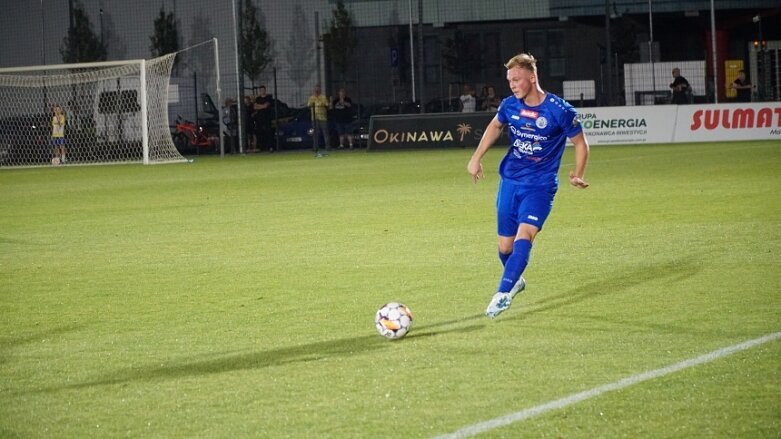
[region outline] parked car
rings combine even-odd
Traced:
[[[372,114],[382,115],[391,114],[415,114],[420,113],[420,105],[416,102],[400,102],[398,103],[385,103],[375,104],[371,106]]]
[[[285,149],[296,149],[313,148],[313,132],[311,116],[311,111],[309,107],[304,107],[293,111],[292,116],[284,122],[280,122],[276,132],[279,142],[280,148]],[[338,145],[338,139],[332,124],[329,122],[329,128],[330,146]],[[320,145],[325,145],[322,133],[318,133],[320,141]]]
[[[461,103],[459,97],[452,97],[450,98],[442,97],[440,98],[435,98],[426,103],[425,108],[426,113],[454,112],[461,112]]]
[[[353,136],[356,147],[364,147],[368,144],[370,119],[372,115],[405,114],[416,114],[420,112],[419,104],[412,102],[403,102],[399,103],[380,103],[367,106],[355,104],[351,131]],[[288,120],[280,123],[277,133],[281,148],[288,149],[313,148],[311,113],[308,107],[292,110],[293,115]],[[329,132],[330,144],[333,148],[340,143],[331,117],[329,115]],[[321,146],[323,141],[322,133],[320,135]]]

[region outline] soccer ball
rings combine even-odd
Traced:
[[[61,162],[59,157],[55,157],[51,159],[51,162],[53,166],[58,166],[62,163]]]
[[[413,317],[410,309],[404,304],[396,302],[392,302],[384,305],[378,310],[375,316],[375,325],[379,334],[389,339],[398,339],[404,337],[411,329]]]

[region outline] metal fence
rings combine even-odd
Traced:
[[[270,93],[291,107],[302,107],[316,84],[322,84],[325,94],[332,97],[343,86],[354,101],[391,112],[430,111],[460,111],[459,97],[468,85],[478,100],[478,110],[490,86],[501,96],[509,94],[502,62],[520,51],[530,52],[539,59],[541,86],[581,106],[645,105],[671,102],[671,71],[677,67],[692,87],[686,98],[691,102],[728,102],[739,98],[732,84],[742,69],[751,85],[748,100],[769,101],[781,99],[781,11],[776,0],[693,1],[645,0],[602,1],[546,0],[533,1],[481,0],[302,0],[280,1],[248,0],[168,0],[125,2],[102,0],[46,0],[23,2],[4,0],[0,29],[0,67],[62,63],[68,32],[81,24],[75,10],[83,12],[96,39],[106,48],[106,60],[151,58],[156,19],[172,15],[179,49],[216,37],[219,42],[220,89],[226,99],[253,94],[258,85],[266,85]],[[192,53],[177,73],[181,102],[197,102],[183,94],[217,93],[212,85],[208,49],[201,55]],[[253,23],[246,18],[247,5],[255,6],[254,20],[267,37],[259,52],[270,60],[256,75],[241,74],[242,32],[246,33]]]

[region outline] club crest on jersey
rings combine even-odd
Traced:
[[[524,109],[522,109],[520,113],[521,116],[530,118],[535,119],[539,118],[538,117],[538,112],[530,110]]]
[[[543,116],[541,116],[536,119],[535,123],[538,128],[543,129],[547,126],[548,123],[546,118]]]

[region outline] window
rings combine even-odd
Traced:
[[[500,33],[487,33],[483,35],[483,53],[485,70],[484,75],[487,78],[503,77],[504,73],[503,60],[501,59],[500,48]]]
[[[441,50],[439,42],[436,36],[426,36],[424,39],[424,81],[428,84],[438,84],[440,81],[441,65],[440,67],[441,60],[439,55]]]
[[[548,30],[542,29],[526,30],[526,51],[541,61],[538,66],[541,75],[553,77],[566,77],[566,54],[565,31],[562,29],[554,29]]]

